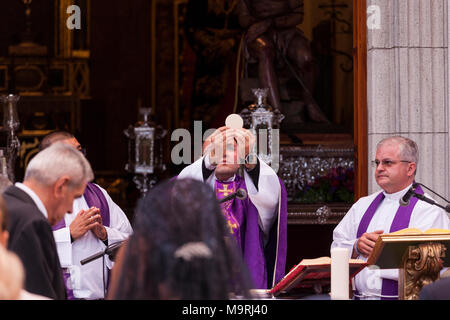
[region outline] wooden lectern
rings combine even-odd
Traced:
[[[450,247],[450,230],[436,229],[430,229],[423,233],[418,229],[404,229],[393,233],[380,235],[376,242],[375,246],[367,261],[368,265],[375,265],[382,269],[392,269],[399,268],[399,274],[398,289],[399,299],[406,300],[411,300],[418,299],[420,291],[422,287],[439,279],[441,269],[445,266],[450,266],[450,255],[445,254],[446,250]]]

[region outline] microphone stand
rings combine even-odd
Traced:
[[[424,196],[425,195],[419,194],[413,191],[413,196],[420,200],[421,200],[428,203],[432,205],[435,205],[443,209],[447,212],[450,213],[450,201],[449,201],[442,196],[437,193],[431,189],[421,183],[416,183],[418,182],[414,183],[422,186],[436,195],[448,203],[447,204],[445,207],[441,205],[433,200]]]
[[[84,259],[80,261],[80,264],[83,265],[102,257],[107,254],[110,258],[110,259],[114,261],[115,256],[118,249],[122,246],[125,241],[124,239],[124,241],[120,241],[112,244],[106,247],[104,251],[101,251]]]
[[[107,293],[106,291],[105,274],[104,267],[105,269],[105,264],[104,255],[108,255],[111,260],[114,261],[116,253],[124,243],[127,240],[123,240],[112,244],[106,247],[104,251],[101,251],[84,259],[80,261],[80,264],[83,265],[93,261],[101,257],[103,258],[102,270],[103,278],[103,285],[104,297],[106,298]]]

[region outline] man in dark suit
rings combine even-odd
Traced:
[[[10,235],[8,248],[20,257],[24,266],[26,275],[25,287],[27,291],[55,299],[65,299],[66,295],[62,273],[51,226],[60,221],[66,212],[71,212],[74,198],[81,197],[87,184],[93,177],[91,166],[84,156],[74,148],[64,143],[57,143],[39,153],[31,160],[27,167],[23,183],[17,183],[6,190],[3,195],[10,218],[8,225],[8,230]]]
[[[446,278],[443,278],[437,281],[423,287],[420,293],[419,298],[421,300],[450,300],[450,277]]]

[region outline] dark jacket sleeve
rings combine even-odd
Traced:
[[[55,299],[65,299],[65,292],[63,278],[56,247],[50,227],[44,220],[34,220],[25,226],[22,233],[12,244],[11,248],[21,259],[26,269],[25,289],[32,293],[38,294]]]
[[[448,278],[442,278],[430,284],[424,286],[421,290],[419,297],[420,300],[450,300],[450,278],[446,277]]]
[[[419,295],[419,299],[422,300],[433,300],[431,292],[432,290],[428,287],[430,286],[424,286],[421,290]]]

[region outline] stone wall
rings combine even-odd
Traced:
[[[420,158],[416,180],[422,183],[450,199],[449,176],[449,118],[448,51],[448,0],[367,0],[367,6],[379,6],[381,19],[379,26],[368,26],[367,86],[368,94],[368,153],[369,161],[375,158],[377,142],[383,138],[392,135],[403,135],[415,140],[419,146]],[[369,194],[379,189],[373,176],[374,168],[369,167]]]

